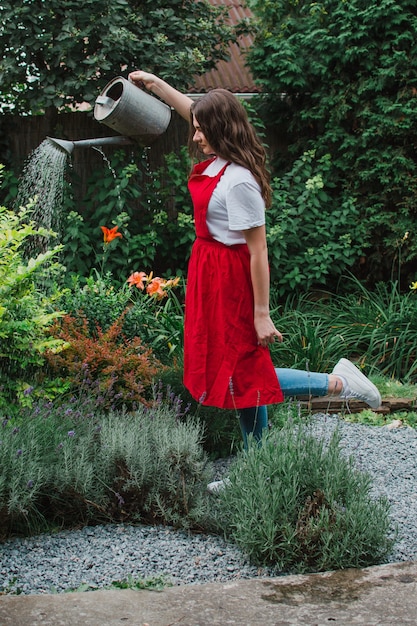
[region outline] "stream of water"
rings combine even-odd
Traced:
[[[64,176],[69,154],[49,141],[45,139],[28,157],[20,179],[17,200],[17,207],[31,205],[31,219],[38,225],[59,233],[61,211],[63,202]]]

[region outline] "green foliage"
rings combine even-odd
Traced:
[[[191,0],[149,1],[138,3],[131,0],[119,0],[103,5],[94,0],[86,0],[81,4],[72,0],[52,0],[47,3],[23,0],[3,1],[0,7],[0,46],[3,52],[0,68],[0,76],[6,103],[18,113],[38,113],[48,107],[60,108],[76,103],[93,102],[98,93],[115,74],[139,68],[153,71],[182,88],[194,74],[202,73],[214,67],[216,61],[225,57],[229,40],[235,41],[238,34],[228,24],[224,8],[216,7],[204,0],[196,3]]]
[[[198,527],[208,514],[205,487],[211,475],[201,444],[203,433],[201,425],[195,420],[183,421],[184,411],[181,401],[167,392],[165,397],[163,392],[148,410],[143,407],[132,413],[100,413],[95,400],[84,394],[81,403],[75,398],[65,406],[49,404],[36,406],[36,411],[23,412],[19,421],[5,419],[0,427],[0,465],[2,469],[0,477],[0,536],[5,537],[11,532],[37,532],[53,525],[66,526],[113,521],[137,521],[153,523],[164,523],[183,528]]]
[[[345,414],[343,418],[346,422],[353,423],[359,423],[363,425],[371,426],[375,426],[379,427],[386,426],[393,420],[392,416],[384,414],[380,414],[375,412],[370,409],[365,409],[357,414],[349,413]],[[397,414],[394,419],[398,419]]]
[[[55,285],[54,279],[63,268],[54,260],[62,247],[59,246],[28,258],[26,253],[30,250],[30,243],[35,236],[47,236],[51,235],[44,229],[38,229],[30,220],[30,209],[22,209],[17,214],[0,206],[0,407],[5,407],[17,400],[22,403],[27,402],[26,393],[28,389],[32,388],[45,363],[45,352],[49,350],[55,352],[62,348],[63,342],[46,334],[47,329],[61,314],[57,309],[57,302],[62,293]]]
[[[171,364],[174,359],[182,359],[183,343],[184,309],[181,302],[173,291],[169,291],[166,298],[160,299],[144,294],[136,294],[137,298],[133,297],[133,304],[127,309],[123,324],[123,332],[129,337],[140,336],[145,344],[151,346],[153,351],[164,364]]]
[[[189,415],[199,420],[204,425],[205,437],[203,444],[205,450],[211,459],[225,458],[236,453],[237,450],[241,448],[242,440],[239,423],[235,411],[220,409],[215,407],[205,406],[201,405],[198,401],[194,400],[183,384],[183,369],[182,358],[174,359],[174,363],[163,372],[161,372],[160,378],[177,396],[181,397],[188,408]]]
[[[139,337],[142,343],[150,347],[159,360],[167,364],[172,363],[173,357],[182,358],[184,312],[181,299],[175,294],[173,282],[163,281],[166,285],[163,290],[163,298],[158,294],[152,295],[133,286],[128,286],[127,282],[120,288],[108,272],[104,276],[94,272],[83,284],[80,278],[73,276],[71,287],[65,292],[60,302],[61,307],[75,318],[83,317],[87,322],[88,334],[91,339],[97,338],[99,332],[107,332],[111,325],[120,320],[122,335],[129,341]]]
[[[417,385],[410,383],[403,383],[391,377],[389,378],[381,375],[379,376],[373,376],[374,383],[377,385],[380,392],[383,397],[389,397],[407,399],[417,399]]]
[[[60,305],[70,316],[77,317],[82,316],[87,320],[89,334],[93,337],[97,336],[97,328],[105,332],[122,314],[130,303],[131,293],[126,281],[122,287],[118,286],[108,272],[102,275],[95,271],[88,278],[84,279],[74,274],[71,278],[71,282],[60,300]],[[130,334],[130,339],[134,336]]]
[[[342,332],[336,332],[331,322],[327,316],[322,314],[306,301],[301,301],[300,308],[284,307],[280,313],[272,313],[273,317],[278,319],[277,324],[284,337],[284,341],[280,344],[274,344],[271,348],[271,352],[274,363],[280,366],[312,371],[331,371],[336,362],[352,350],[351,344],[346,341]]]
[[[307,426],[290,424],[285,428],[273,432],[263,440],[261,448],[253,441],[247,453],[241,453],[229,472],[230,484],[220,495],[225,532],[246,552],[254,563],[273,565],[280,571],[304,572],[363,567],[379,563],[388,555],[392,547],[392,540],[387,538],[390,524],[388,500],[381,498],[376,500],[370,495],[371,479],[355,469],[352,461],[346,459],[340,452],[338,435],[334,433],[328,445],[312,435]]]
[[[87,276],[93,272],[92,268],[100,268],[101,273],[110,272],[121,285],[130,273],[140,268],[148,272],[185,274],[186,264],[194,237],[194,227],[191,202],[187,191],[187,181],[190,164],[185,147],[178,155],[173,153],[166,155],[164,165],[155,171],[151,171],[145,149],[137,165],[122,151],[117,151],[101,169],[96,169],[90,177],[85,195],[78,201],[80,209],[75,211],[74,205],[78,190],[76,177],[72,181],[74,194],[66,194],[67,199],[63,207],[64,215],[63,240],[64,248],[62,260],[67,269],[68,276],[77,275]],[[102,225],[110,227],[117,225],[122,237],[103,247],[101,229]]]
[[[341,356],[353,359],[367,374],[380,375],[406,383],[417,383],[417,294],[413,289],[404,294],[400,293],[397,282],[378,283],[371,292],[356,279],[345,279],[347,293],[341,295],[326,293],[314,300],[307,295],[291,298],[271,312],[284,336],[284,342],[271,347],[274,361],[284,367],[308,368],[312,371],[329,371]]]
[[[163,575],[159,576],[152,577],[145,579],[137,579],[130,575],[125,578],[119,581],[112,581],[112,588],[123,589],[132,589],[136,590],[145,589],[157,591],[161,591],[168,587],[173,586]]]
[[[150,180],[147,190],[148,198],[148,204],[151,208],[157,201],[159,210],[154,210],[148,217],[153,236],[159,236],[160,244],[156,252],[155,260],[158,267],[162,267],[165,273],[185,274],[186,265],[195,236],[192,202],[189,195],[187,183],[191,165],[187,147],[183,147],[178,153],[170,153],[165,156],[165,164],[155,172],[149,174]],[[142,226],[147,227],[147,219]]]
[[[249,4],[258,18],[258,28],[254,46],[249,55],[248,62],[257,81],[262,85],[271,124],[284,133],[283,141],[288,143],[288,152],[277,159],[277,172],[280,177],[293,166],[293,162],[308,150],[315,150],[318,158],[331,154],[331,167],[327,175],[333,186],[328,192],[332,198],[333,218],[338,221],[338,211],[353,207],[355,219],[345,231],[349,236],[360,220],[364,230],[356,232],[357,240],[352,236],[357,275],[376,281],[389,278],[392,268],[398,261],[398,247],[407,231],[411,235],[401,249],[402,277],[406,286],[416,266],[417,242],[412,226],[416,220],[417,170],[416,150],[417,77],[417,10],[414,2],[406,0],[400,3],[390,0],[373,3],[363,0],[344,2],[325,1],[317,2],[286,0],[278,3],[250,0]],[[359,253],[361,247],[366,256]]]
[[[396,282],[378,283],[371,293],[357,281],[353,281],[357,288],[355,294],[338,297],[337,301],[332,299],[326,304],[326,312],[335,332],[341,335],[349,346],[355,349],[364,368],[375,367],[384,375],[406,382],[417,382],[417,294],[413,291],[404,294],[400,293]]]
[[[273,201],[271,208],[267,211],[268,241],[271,271],[271,279],[275,291],[280,295],[301,291],[309,291],[320,286],[334,286],[337,280],[356,260],[362,250],[361,246],[364,238],[364,226],[360,219],[355,200],[346,196],[341,206],[333,195],[334,185],[331,178],[332,160],[328,153],[317,159],[313,150],[303,154],[301,158],[295,161],[291,170],[280,178],[275,178],[272,183]]]

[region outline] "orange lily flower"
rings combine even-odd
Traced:
[[[145,272],[134,272],[127,280],[128,284],[131,286],[135,285],[138,288],[142,290],[144,289],[144,283],[148,278]]]
[[[122,234],[118,232],[118,226],[114,226],[116,227],[110,229],[104,226],[100,226],[101,230],[102,230],[104,239],[104,243],[107,244],[111,242],[114,239],[118,237],[122,238]]]
[[[147,285],[146,290],[149,295],[154,296],[161,298],[167,295],[163,288],[165,287],[166,281],[158,277],[154,277],[151,282]]]

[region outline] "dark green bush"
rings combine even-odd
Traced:
[[[185,147],[180,153],[166,155],[164,165],[152,171],[149,164],[146,149],[134,155],[119,151],[108,157],[108,164],[94,170],[88,182],[87,189],[82,195],[74,175],[72,181],[72,194],[67,194],[64,206],[64,224],[62,237],[64,246],[62,260],[67,269],[68,276],[78,275],[86,277],[93,274],[94,268],[102,274],[111,272],[114,283],[123,284],[129,274],[140,269],[147,273],[184,275],[194,235],[192,204],[188,194],[187,185],[190,163]],[[100,226],[110,227],[117,225],[121,236],[114,245],[104,246]]]
[[[314,150],[318,159],[331,154],[331,166],[326,175],[332,186],[325,188],[332,201],[321,199],[324,216],[330,211],[327,234],[320,219],[319,228],[324,241],[338,245],[336,223],[344,227],[346,236],[351,237],[354,253],[345,266],[354,263],[354,274],[373,283],[391,278],[392,268],[400,266],[403,290],[415,276],[417,252],[417,237],[404,238],[406,232],[412,232],[416,220],[417,170],[416,146],[417,84],[417,10],[414,0],[370,2],[366,0],[309,2],[288,0],[274,3],[261,0],[250,0],[249,4],[259,19],[255,43],[247,59],[256,79],[263,88],[267,113],[272,132],[280,133],[280,144],[289,147],[276,153],[276,174],[280,177],[291,171],[294,188],[300,183],[293,165],[306,151]],[[303,243],[306,257],[300,273],[308,277],[311,264],[314,272],[318,257],[315,252],[310,265],[307,257],[315,227],[307,220],[297,224],[296,234]],[[336,257],[336,267],[327,275],[332,280],[341,273]],[[348,207],[350,224],[341,215]],[[308,203],[305,210],[309,212],[313,209]],[[328,250],[324,260],[331,258]]]
[[[296,291],[304,293],[318,287],[335,287],[340,276],[355,263],[362,250],[365,228],[360,218],[358,208],[354,198],[346,193],[340,205],[340,198],[334,197],[333,166],[330,153],[317,158],[313,150],[305,153],[293,163],[292,169],[280,178],[275,178],[272,182],[273,196],[272,206],[267,212],[267,237],[268,241],[272,283],[274,292],[281,296]]]

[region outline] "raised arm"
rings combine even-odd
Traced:
[[[190,120],[190,108],[192,103],[192,99],[178,91],[156,75],[139,70],[135,70],[128,75],[129,80],[139,87],[144,86],[145,88],[161,98],[167,104],[175,109],[182,117],[188,121]]]

